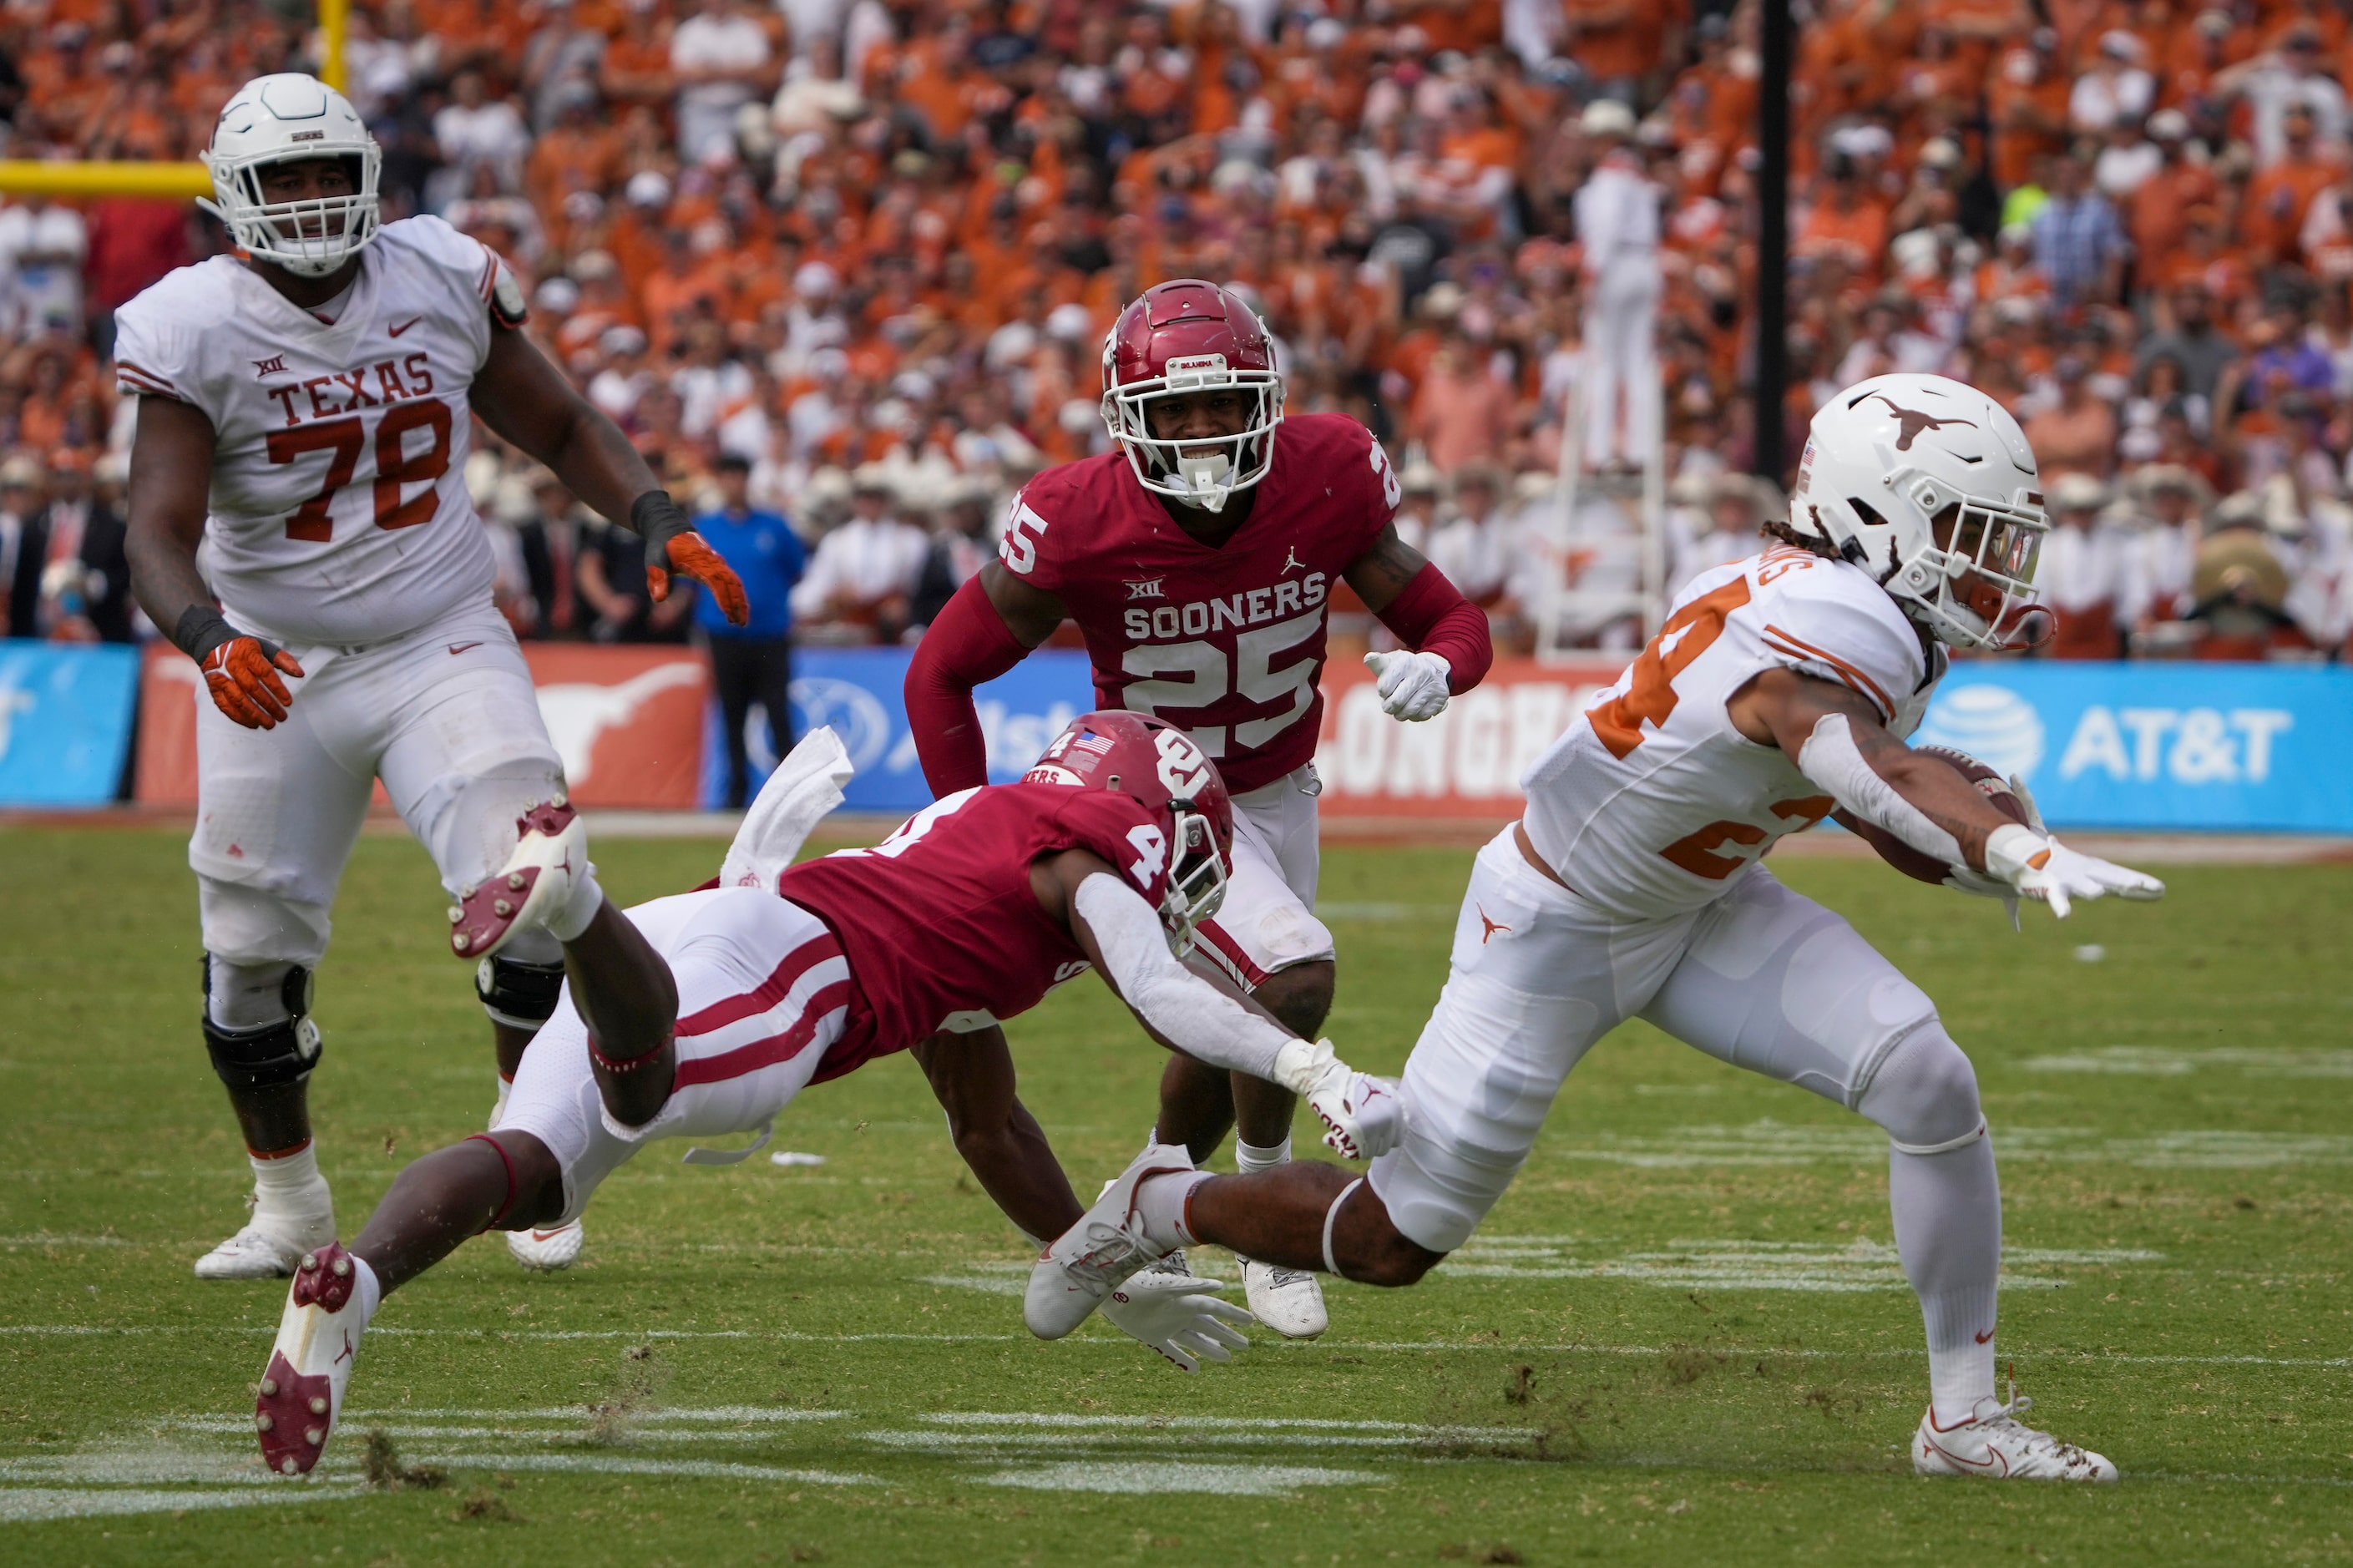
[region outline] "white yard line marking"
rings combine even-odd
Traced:
[[[14,1248],[42,1247],[82,1248],[98,1247],[126,1247],[149,1245],[113,1236],[59,1235],[42,1232],[0,1237],[0,1247]]]
[[[1052,1491],[1154,1495],[1178,1492],[1241,1496],[1284,1496],[1309,1486],[1345,1486],[1386,1482],[1391,1478],[1377,1473],[1315,1468],[1171,1462],[1122,1462],[1076,1461],[1009,1469],[975,1479],[983,1485]]]
[[[1480,1351],[1656,1356],[1698,1349],[1732,1357],[1888,1358],[1925,1359],[1925,1351],[1894,1348],[1810,1349],[1770,1346],[1608,1345],[1493,1341],[1351,1342],[1326,1336],[1313,1342],[1257,1339],[1252,1347],[1293,1351],[1449,1352]],[[951,1345],[1038,1342],[1028,1333],[828,1333],[782,1331],[754,1335],[737,1331],[670,1331],[660,1336],[616,1331],[528,1334],[480,1330],[388,1329],[371,1326],[371,1333],[403,1333],[419,1338],[502,1339],[603,1339],[737,1340],[754,1337],[771,1342],[823,1344],[881,1341]],[[2325,1357],[2136,1354],[2095,1352],[2039,1351],[2028,1352],[2037,1360],[2167,1365],[2254,1365],[2325,1368],[2353,1367],[2353,1355]],[[0,1325],[0,1334],[123,1335],[214,1333],[260,1336],[275,1332],[270,1327],[133,1325],[116,1329],[79,1325]],[[1077,1336],[1060,1342],[1127,1350],[1133,1343],[1123,1336],[1107,1332]]]
[[[422,1454],[406,1462],[474,1469],[616,1474],[670,1478],[779,1481],[837,1486],[881,1485],[881,1479],[861,1473],[781,1468],[718,1461],[644,1459],[600,1455],[549,1454],[485,1454],[468,1452]]]
[[[2305,1079],[2353,1078],[2353,1049],[2277,1047],[2179,1047],[2120,1045],[2030,1058],[2022,1064],[2028,1070],[2143,1076],[2182,1076],[2206,1068],[2234,1069],[2248,1077]]]
[[[268,1504],[322,1500],[320,1489],[271,1486],[256,1486],[211,1491],[145,1489],[90,1489],[0,1487],[0,1522],[23,1522],[77,1518],[121,1516],[198,1510],[214,1510]],[[325,1495],[347,1495],[351,1488],[339,1488]]]
[[[1678,1289],[1721,1289],[1837,1292],[1909,1289],[1896,1249],[1862,1236],[1846,1244],[1787,1243],[1724,1239],[1672,1239],[1663,1249],[1594,1258],[1570,1256],[1573,1238],[1519,1237],[1472,1237],[1441,1267],[1451,1275],[1474,1278],[1621,1279]],[[2004,1265],[2110,1265],[2162,1261],[2163,1254],[2137,1249],[2013,1249],[2004,1251]],[[2072,1281],[2006,1270],[2000,1281],[2004,1289],[2060,1289]]]
[[[1995,1128],[1994,1140],[2000,1159],[2123,1163],[2146,1168],[2234,1169],[2353,1163],[2353,1135],[2184,1129],[2136,1137],[2110,1138],[2085,1128],[2003,1126]],[[1640,1168],[1680,1169],[1706,1165],[1781,1165],[1829,1161],[1876,1162],[1885,1158],[1885,1135],[1865,1125],[1784,1124],[1766,1118],[1746,1126],[1694,1125],[1658,1136],[1602,1135],[1597,1142],[1572,1143],[1546,1139],[1545,1151],[1563,1158],[1602,1161]]]

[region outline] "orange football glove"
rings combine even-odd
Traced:
[[[748,622],[748,599],[739,577],[717,552],[696,531],[689,531],[673,535],[667,543],[668,570],[649,561],[647,569],[648,591],[657,604],[668,598],[670,572],[700,582],[709,590],[731,626],[743,626]]]
[[[269,730],[285,720],[293,699],[280,672],[301,679],[305,673],[291,654],[251,635],[237,635],[216,647],[199,662],[210,696],[223,715],[248,729]]]

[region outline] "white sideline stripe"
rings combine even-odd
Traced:
[[[593,1455],[509,1455],[449,1452],[418,1456],[409,1462],[470,1468],[635,1475],[671,1478],[779,1481],[842,1486],[883,1484],[880,1478],[861,1473],[781,1468],[718,1461],[640,1459]]]
[[[484,1421],[585,1419],[599,1418],[606,1413],[588,1404],[522,1409],[397,1407],[381,1410],[345,1410],[337,1419],[345,1424],[401,1419],[446,1419]],[[849,1412],[735,1405],[730,1405],[655,1408],[626,1412],[629,1425],[646,1422],[789,1422],[838,1419],[849,1415]]]
[[[81,1489],[57,1488],[0,1488],[0,1522],[21,1522],[89,1517],[110,1517],[195,1510],[215,1510],[264,1504],[321,1500],[320,1489],[279,1486],[252,1486],[231,1490]]]
[[[1315,1341],[1259,1340],[1252,1346],[1295,1351],[1576,1352],[1632,1356],[1653,1356],[1695,1350],[1733,1359],[1758,1357],[1925,1359],[1925,1350],[1882,1348],[1839,1350],[1752,1346],[1649,1346],[1455,1341],[1397,1342],[1345,1342],[1326,1336]],[[828,1334],[801,1331],[666,1331],[653,1334],[625,1331],[512,1331],[483,1330],[372,1328],[370,1332],[416,1337],[515,1340],[662,1339],[678,1341],[747,1339],[818,1344],[877,1342],[956,1344],[1037,1342],[1027,1333],[876,1333]],[[2327,1368],[2353,1367],[2353,1355],[2328,1357],[2282,1357],[2257,1355],[2163,1355],[2056,1351],[2030,1352],[2035,1359],[2065,1363],[2174,1365],[2260,1365]],[[271,1327],[135,1325],[115,1328],[78,1325],[0,1325],[0,1334],[80,1336],[217,1333],[255,1336],[275,1334]],[[1067,1343],[1125,1346],[1125,1338],[1108,1333],[1063,1341]]]
[[[1154,1495],[1176,1492],[1208,1493],[1229,1496],[1284,1496],[1303,1486],[1340,1486],[1386,1483],[1394,1478],[1377,1473],[1308,1467],[1263,1467],[1241,1464],[1074,1461],[1010,1469],[975,1479],[982,1485],[1041,1490]]]
[[[1304,1417],[1238,1417],[1132,1415],[1083,1415],[1056,1413],[942,1412],[920,1416],[923,1422],[944,1426],[1005,1426],[1074,1429],[1115,1427],[1157,1430],[1282,1430],[1296,1429],[1452,1436],[1464,1433],[1504,1434],[1533,1438],[1537,1431],[1491,1427],[1435,1426],[1415,1423]]]
[[[365,1429],[396,1438],[459,1441],[501,1442],[524,1437],[544,1444],[610,1446],[614,1439],[584,1427],[568,1430],[536,1429],[493,1421],[476,1426],[372,1424]],[[620,1424],[628,1443],[669,1444],[749,1444],[775,1441],[775,1433],[737,1429],[707,1430],[646,1428],[626,1420]],[[180,1418],[169,1424],[176,1430],[210,1434],[251,1434],[252,1417],[195,1416]]]
[[[1109,1447],[1158,1447],[1182,1440],[1182,1434],[1137,1430],[1088,1433],[1008,1432],[999,1433],[874,1430],[859,1435],[861,1440],[881,1448],[902,1452],[999,1454],[1008,1452],[1094,1451]],[[1193,1442],[1223,1449],[1279,1448],[1286,1451],[1320,1448],[1409,1450],[1438,1443],[1517,1444],[1534,1441],[1535,1435],[1509,1429],[1435,1429],[1425,1435],[1352,1436],[1290,1432],[1233,1432],[1194,1436]]]

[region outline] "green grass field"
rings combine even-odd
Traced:
[[[158,830],[0,830],[0,1055],[15,1111],[0,1132],[0,1563],[729,1563],[1926,1562],[2297,1563],[2353,1557],[2353,870],[2174,868],[2161,906],[2095,906],[2013,936],[1995,906],[1921,889],[1865,862],[1799,859],[1782,874],[1849,914],[1935,995],[1978,1065],[2005,1176],[2009,1276],[2000,1341],[2042,1424],[2114,1457],[2126,1479],[2105,1489],[1917,1481],[1904,1451],[1926,1389],[1917,1314],[1891,1249],[1883,1139],[1857,1118],[1629,1026],[1574,1076],[1525,1175],[1472,1243],[1418,1289],[1331,1286],[1333,1331],[1310,1346],[1271,1341],[1188,1379],[1097,1321],[1061,1343],[1031,1341],[1018,1316],[1023,1246],[960,1169],[921,1077],[901,1058],[812,1091],[779,1122],[775,1147],[824,1155],[821,1168],[687,1168],[659,1144],[598,1194],[582,1268],[527,1279],[485,1237],[391,1300],[368,1339],[335,1452],[309,1484],[265,1478],[247,1426],[282,1286],[198,1284],[188,1262],[236,1224],[248,1177],[196,1032],[198,939],[180,836]],[[462,966],[439,951],[441,898],[413,844],[371,836],[347,875],[318,1009],[328,1047],[312,1099],[346,1236],[406,1160],[480,1127],[493,1096],[486,1032]],[[1435,997],[1469,851],[1334,849],[1323,890],[1342,950],[1334,1038],[1362,1067],[1396,1070]],[[1085,983],[1011,1026],[1025,1091],[1082,1190],[1124,1164],[1151,1117],[1159,1058],[1102,986]],[[689,886],[716,867],[716,844],[602,842],[606,886],[633,899]]]

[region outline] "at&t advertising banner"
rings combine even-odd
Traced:
[[[102,805],[114,799],[131,740],[138,654],[129,647],[46,644],[27,639],[0,640],[0,806],[72,806]]]
[[[858,773],[846,790],[845,811],[910,814],[932,804],[903,707],[902,689],[912,651],[902,647],[797,648],[791,692],[795,736],[818,725],[830,725],[839,736]],[[977,688],[974,693],[993,784],[1016,781],[1063,727],[1094,704],[1087,658],[1077,650],[1044,649],[1032,653],[1006,675]],[[725,774],[721,724],[713,703],[704,767],[703,801],[715,806],[723,801]],[[763,779],[776,760],[763,717],[755,707],[746,730],[754,774]]]
[[[1914,742],[1952,745],[2026,780],[2052,826],[2353,833],[2353,669],[2190,663],[2002,662],[1959,664],[1943,683]]]

